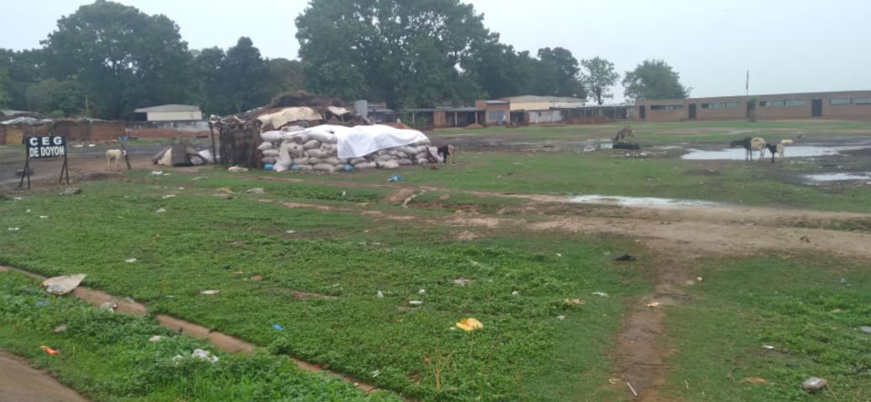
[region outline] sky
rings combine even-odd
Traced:
[[[500,34],[502,42],[535,54],[538,48],[559,46],[571,50],[577,59],[601,57],[612,61],[621,75],[646,59],[663,59],[679,73],[683,84],[692,88],[691,97],[744,94],[746,74],[750,71],[750,93],[758,94],[850,90],[871,90],[871,37],[867,29],[867,19],[871,14],[871,0],[706,0],[539,0],[517,3],[504,0],[462,0],[474,5],[477,12],[484,14],[487,28]],[[192,49],[218,46],[224,48],[232,46],[240,36],[249,36],[265,57],[296,58],[299,46],[295,36],[295,19],[309,4],[305,0],[119,0],[150,14],[165,14],[179,25],[182,36]],[[0,26],[0,47],[18,50],[39,47],[39,42],[55,29],[57,19],[92,1],[76,0],[40,0],[36,1],[11,1],[2,6],[4,21]],[[623,101],[620,85],[614,89],[615,101]]]

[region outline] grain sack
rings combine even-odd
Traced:
[[[294,143],[289,143],[288,145],[288,149],[291,156],[295,158],[303,157],[305,151],[302,145]]]
[[[274,170],[279,173],[288,169],[292,163],[292,159],[288,152],[288,147],[287,143],[282,143],[279,149],[279,155],[277,160],[275,163]]]
[[[274,164],[277,162],[277,158],[268,156],[266,157],[261,158],[261,162],[264,164]]]
[[[430,161],[426,158],[422,158],[424,159],[417,158],[419,159],[416,159],[416,163],[419,164],[423,165],[424,164],[428,164],[429,162]]]
[[[302,157],[296,158],[297,157],[293,158],[294,163],[300,165],[305,164],[309,164],[310,166],[310,159],[307,157]]]
[[[342,163],[334,165],[335,171],[338,172],[347,171],[345,168],[345,164],[340,164]],[[353,166],[349,165],[352,170],[353,168]]]
[[[307,165],[297,165],[298,170],[301,171],[311,171],[313,170],[313,166],[311,165],[305,164]]]
[[[354,168],[359,170],[372,169],[377,168],[376,163],[372,162],[362,162],[364,163],[360,163],[354,164]]]
[[[410,155],[414,155],[418,153],[418,152],[415,147],[408,146],[404,146],[402,147],[398,147],[397,150],[405,154]]]
[[[279,150],[273,149],[267,149],[269,150],[265,150],[262,152],[263,156],[274,157],[278,157],[279,155]]]
[[[354,158],[349,161],[350,164],[355,165],[368,162],[365,158]]]
[[[276,142],[281,140],[281,132],[277,131],[268,131],[260,134],[264,142]]]
[[[335,165],[344,164],[337,157],[333,156],[331,157],[330,157],[323,159],[323,163],[326,163]]]
[[[411,159],[405,158],[404,159],[400,159],[398,163],[401,165],[412,165],[413,163],[413,161]]]
[[[416,152],[417,154],[421,153],[428,152],[428,147],[426,146],[417,146],[416,148],[415,146]]]
[[[310,157],[308,159],[308,164],[313,165],[324,163],[323,162],[321,158],[311,157]]]
[[[307,151],[309,156],[323,159],[332,156],[331,154],[320,149],[311,149]]]
[[[415,155],[415,158],[418,159],[422,159],[427,160],[429,159],[429,155],[428,152],[422,152],[424,153],[419,153]]]
[[[388,169],[388,170],[397,169],[400,167],[399,163],[395,161],[392,161],[388,162],[380,163],[377,165],[381,168]]]
[[[317,128],[317,127],[305,131],[311,140],[312,139],[317,140],[323,143],[337,143],[337,137],[333,133],[322,130],[321,131],[313,130]]]
[[[316,149],[321,147],[321,142],[312,139],[303,144],[303,147],[307,150]]]
[[[293,125],[291,126],[286,126],[281,130],[292,134],[304,134],[305,130],[306,129],[302,127],[297,125]]]
[[[262,151],[269,150],[273,148],[273,144],[270,142],[263,142],[259,147],[258,145],[258,150]]]
[[[324,163],[319,163],[321,164],[314,165],[313,168],[316,171],[320,171],[332,173],[335,171],[335,166],[330,164]]]

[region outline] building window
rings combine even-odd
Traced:
[[[850,98],[831,98],[830,100],[830,104],[833,105],[848,105],[852,103],[852,99]]]
[[[785,101],[781,100],[779,101],[760,101],[759,104],[760,107],[780,107],[785,106]]]
[[[684,105],[680,104],[676,105],[654,105],[650,106],[651,111],[652,110],[682,110],[684,107]]]
[[[866,97],[864,98],[852,98],[853,104],[859,104],[866,105],[871,104],[871,97]]]
[[[806,100],[789,100],[785,101],[785,106],[805,106],[806,104]]]
[[[725,102],[721,103],[702,103],[701,107],[704,109],[727,108],[735,108],[740,107],[740,102]]]

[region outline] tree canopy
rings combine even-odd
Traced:
[[[535,91],[537,95],[545,95],[586,98],[586,91],[579,75],[580,71],[578,61],[569,50],[557,46],[557,48],[544,48],[537,51],[540,60],[537,64],[535,79]]]
[[[680,76],[676,71],[662,60],[645,60],[642,64],[638,65],[635,70],[627,72],[623,81],[623,85],[625,89],[624,93],[630,100],[651,99],[683,99],[688,97],[692,88],[684,87],[680,82]]]
[[[614,64],[607,60],[597,57],[596,58],[583,60],[581,63],[586,72],[584,79],[590,96],[598,105],[602,105],[605,99],[612,99],[614,95],[610,92],[612,87],[616,84],[621,76],[615,71]]]

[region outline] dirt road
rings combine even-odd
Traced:
[[[44,372],[34,369],[25,361],[0,350],[0,402],[86,402],[90,401],[74,391],[64,386],[52,377]]]

